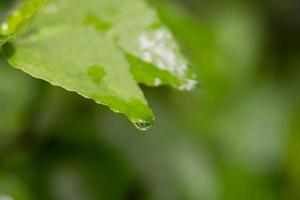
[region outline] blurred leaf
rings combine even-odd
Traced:
[[[22,128],[24,127],[24,123],[26,119],[25,113],[29,110],[28,108],[32,99],[35,90],[31,80],[24,74],[14,69],[10,68],[7,64],[0,60],[0,103],[1,107],[0,118],[0,144],[3,145],[10,144],[13,140],[18,134],[22,133]]]
[[[135,169],[141,186],[145,188],[147,198],[137,198],[150,200],[155,199],[174,199],[197,200],[201,199],[210,200],[214,200],[218,199],[219,193],[218,177],[217,176],[215,163],[211,161],[210,153],[207,148],[194,138],[191,138],[186,129],[183,129],[183,123],[179,123],[174,116],[178,114],[175,107],[170,103],[171,99],[167,100],[166,93],[161,91],[162,96],[159,103],[158,97],[154,98],[156,109],[160,118],[149,132],[150,134],[145,135],[133,134],[134,131],[130,128],[122,118],[115,117],[110,113],[106,112],[103,118],[103,113],[99,113],[100,117],[96,123],[101,133],[97,135],[113,145],[129,159],[133,169]],[[119,125],[117,126],[110,126],[111,123]]]
[[[9,40],[10,36],[0,35],[0,46],[4,44]]]
[[[289,114],[291,109],[290,102],[283,91],[273,86],[272,81],[265,81],[265,83],[255,83],[258,85],[247,91],[245,94],[239,93],[239,98],[230,99],[222,109],[220,109],[218,115],[213,123],[215,126],[211,128],[218,134],[218,143],[223,148],[222,155],[232,162],[251,172],[264,173],[277,170],[280,166],[284,159],[283,157],[287,138],[286,134]]]
[[[32,159],[28,160],[27,166],[27,171],[24,171],[24,175],[30,174],[30,178],[29,183],[36,199],[50,200],[55,199],[66,200],[70,199],[79,200],[93,200],[102,199],[115,200],[124,199],[127,190],[132,178],[132,174],[131,169],[127,166],[128,164],[119,153],[106,144],[96,139],[96,137],[92,140],[87,141],[72,137],[64,137],[62,131],[69,132],[64,129],[59,129],[56,138],[52,138],[49,146],[45,145],[32,154]],[[85,128],[90,130],[82,133],[91,132],[96,133],[89,129],[90,124],[85,124]],[[71,132],[76,135],[82,132],[78,129]],[[67,124],[67,126],[72,126],[72,124]]]
[[[14,176],[12,174],[4,173],[6,172],[1,172],[0,177],[0,199],[3,200],[31,200],[31,197],[27,188],[27,187]]]

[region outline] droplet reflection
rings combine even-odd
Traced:
[[[151,122],[147,122],[142,120],[137,120],[139,121],[134,122],[134,124],[136,127],[137,128],[142,131],[146,131],[146,130],[150,129],[153,124],[152,120]]]

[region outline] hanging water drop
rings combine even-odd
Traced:
[[[141,120],[137,120],[139,121],[134,122],[134,124],[136,127],[137,128],[142,131],[146,131],[146,130],[150,129],[153,124],[153,121],[148,122]]]

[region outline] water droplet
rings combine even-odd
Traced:
[[[128,109],[126,113],[128,113],[129,119],[132,121],[136,128],[142,131],[146,131],[147,130],[152,126],[154,121],[154,117],[152,111],[148,106],[147,103],[142,101],[138,99],[130,99],[128,102]]]
[[[99,102],[103,104],[108,105],[112,111],[122,113],[124,113],[137,129],[144,131],[148,130],[153,124],[154,120],[154,117],[152,111],[149,107],[146,102],[139,99],[133,98],[127,100],[125,99],[120,98],[117,96],[102,96],[100,97],[96,94],[92,96],[95,99],[99,99]]]
[[[100,84],[106,74],[106,73],[103,67],[102,67],[98,65],[93,65],[89,67],[87,71],[87,74],[95,84]]]
[[[145,131],[149,129],[153,124],[152,120],[151,122],[147,122],[142,120],[138,120],[134,122],[134,124],[136,127],[137,128],[142,131]]]

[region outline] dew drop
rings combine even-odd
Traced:
[[[140,130],[142,131],[146,131],[146,130],[150,129],[153,124],[153,121],[147,122],[148,121],[138,120],[134,122],[135,127]]]
[[[144,102],[138,99],[130,99],[128,102],[128,107],[126,113],[130,114],[128,116],[130,120],[134,125],[136,128],[142,131],[146,131],[146,130],[150,129],[153,124],[154,120],[154,117],[152,111],[148,106],[147,103]]]

